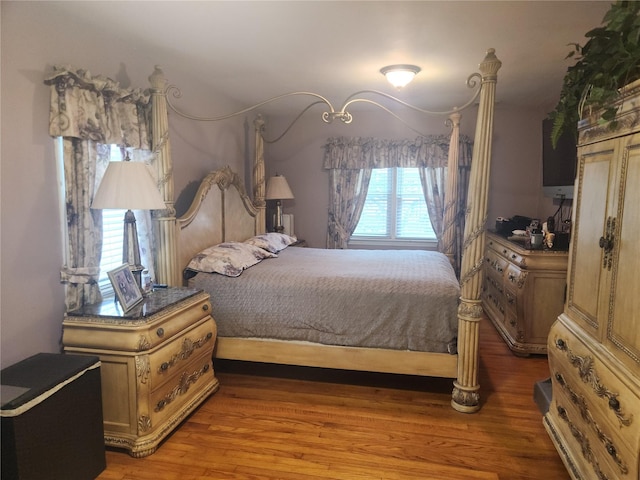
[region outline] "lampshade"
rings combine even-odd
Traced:
[[[289,186],[285,177],[280,175],[277,175],[270,178],[267,183],[266,194],[266,199],[273,200],[294,199],[294,196]]]
[[[148,166],[142,162],[124,161],[110,162],[94,198],[91,207],[95,209],[127,209],[138,210],[165,209],[166,205],[158,189]]]
[[[421,71],[420,67],[413,65],[408,65],[404,64],[402,65],[392,65],[383,67],[380,71],[393,86],[399,89],[405,86],[411,82],[417,73]]]

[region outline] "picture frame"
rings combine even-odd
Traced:
[[[107,272],[115,294],[122,308],[126,312],[143,300],[143,295],[136,282],[130,269],[127,263]]]

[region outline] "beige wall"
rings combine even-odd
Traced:
[[[49,90],[42,82],[54,64],[69,64],[117,79],[125,87],[146,87],[155,64],[161,64],[169,81],[183,88],[181,108],[198,115],[220,115],[245,106],[231,103],[188,73],[164,64],[162,49],[152,58],[142,55],[135,46],[139,39],[110,37],[107,33],[86,29],[80,24],[70,25],[51,2],[5,2],[1,2],[1,84],[0,245],[1,249],[0,306],[1,367],[6,366],[38,352],[56,352],[60,350],[61,326],[64,310],[63,286],[59,282],[62,253],[58,190],[52,139],[48,135],[48,112]],[[268,174],[278,172],[287,176],[296,198],[284,204],[285,212],[295,213],[296,233],[315,247],[324,247],[327,218],[327,175],[322,169],[322,146],[329,136],[378,136],[388,138],[413,138],[416,134],[380,114],[357,115],[352,125],[326,125],[321,122],[318,109],[308,113],[283,141],[267,147]],[[540,194],[540,124],[546,110],[511,111],[499,106],[496,115],[494,159],[489,208],[489,224],[497,216],[520,214],[545,217],[555,210]],[[170,113],[170,128],[177,210],[184,213],[200,179],[209,171],[227,165],[248,176],[253,138],[252,117],[216,123],[193,123]],[[429,133],[447,132],[441,120],[428,120],[419,130]],[[269,122],[269,132],[278,135],[289,122],[273,117]],[[472,135],[475,123],[475,112],[463,121],[463,132]]]
[[[37,352],[59,352],[64,304],[63,287],[58,280],[62,260],[62,243],[53,141],[48,135],[48,113],[49,91],[43,80],[54,64],[68,64],[116,79],[125,87],[146,87],[155,64],[162,64],[163,56],[161,50],[155,58],[141,57],[136,50],[134,39],[114,38],[84,29],[82,25],[68,25],[65,17],[57,15],[56,7],[48,2],[2,2],[1,7],[1,100],[1,168],[0,172],[1,246],[0,312],[1,362],[2,368]],[[170,131],[175,169],[175,191],[181,205],[186,202],[180,195],[209,171],[227,165],[240,172],[244,172],[246,137],[242,118],[217,124],[195,124],[171,114]],[[205,111],[225,113],[241,108],[209,90],[186,72],[173,70],[171,65],[162,65],[169,82],[184,88],[181,104],[188,110],[198,113]]]
[[[305,239],[310,246],[324,248],[326,244],[326,233],[328,201],[328,173],[322,168],[323,146],[328,138],[334,136],[375,136],[388,139],[415,138],[417,134],[381,111],[374,111],[356,115],[352,124],[346,125],[339,122],[327,125],[320,120],[322,110],[318,109],[307,113],[281,141],[266,146],[267,175],[278,173],[286,176],[296,199],[283,202],[283,212],[294,214],[296,236]],[[491,229],[497,216],[510,217],[516,214],[545,219],[554,213],[556,208],[551,199],[543,196],[541,185],[541,152],[542,146],[541,125],[548,109],[542,108],[523,110],[512,110],[498,105],[495,114],[494,141],[487,223]],[[441,134],[449,132],[441,117],[413,118],[411,126],[426,134]],[[268,134],[275,139],[288,125],[291,119],[276,117],[267,120]],[[472,137],[475,129],[476,109],[472,109],[464,113],[461,125],[461,132]]]

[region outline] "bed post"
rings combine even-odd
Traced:
[[[167,107],[166,100],[166,82],[163,71],[157,65],[149,79],[151,86],[152,117],[151,122],[152,149],[155,155],[155,164],[160,191],[166,206],[165,210],[155,212],[154,217],[156,250],[155,248],[156,274],[156,282],[177,286],[181,285],[181,277],[178,266],[178,257],[176,223],[176,214],[174,206],[174,188],[170,148]]]
[[[484,256],[485,232],[493,127],[495,93],[498,71],[502,63],[495,55],[495,49],[489,49],[480,67],[482,82],[474,144],[465,222],[463,253],[460,279],[461,289],[461,302],[458,309],[458,371],[452,395],[452,405],[455,410],[465,413],[472,413],[480,410],[478,375],[479,354],[478,347],[479,324],[483,313],[480,297],[482,280],[481,271]]]
[[[266,232],[266,217],[265,184],[264,149],[264,143],[263,134],[265,122],[263,116],[258,114],[254,121],[255,135],[255,159],[253,169],[253,201],[254,205],[258,210],[258,214],[256,219],[257,225],[256,233],[260,234]]]
[[[457,111],[449,115],[449,123],[452,128],[449,147],[448,157],[447,178],[445,194],[445,201],[443,217],[443,230],[441,241],[440,251],[446,255],[455,269],[455,244],[456,234],[455,230],[457,214],[458,182],[459,146],[459,133],[461,114]]]

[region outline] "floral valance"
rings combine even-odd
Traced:
[[[387,140],[374,138],[352,137],[340,137],[330,138],[325,145],[324,169],[349,169],[380,168],[443,167],[447,166],[450,136],[446,135],[420,136],[414,140]],[[463,141],[470,143],[467,138]]]
[[[120,88],[118,81],[99,75],[94,77],[86,70],[73,68],[66,66],[56,66],[53,73],[45,80],[45,84],[50,85],[51,91],[49,131],[51,136],[73,137],[108,144],[115,144],[149,150],[150,146],[148,121],[150,105],[148,94],[140,89],[133,90]]]

